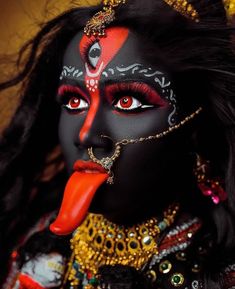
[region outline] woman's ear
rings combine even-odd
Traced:
[[[195,124],[191,134],[191,144],[194,152],[199,155],[204,159],[210,162],[210,165],[215,174],[223,175],[223,169],[225,165],[224,162],[227,158],[227,146],[224,129],[218,123],[213,114],[207,111],[203,111],[202,115],[200,117]]]

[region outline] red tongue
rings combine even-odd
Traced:
[[[102,173],[89,173],[79,172],[75,171],[71,176],[68,181],[66,186],[62,203],[59,213],[56,219],[50,226],[50,230],[54,233],[58,235],[66,235],[71,233],[80,225],[84,218],[87,212],[93,197],[95,193],[102,183],[104,183],[107,179],[109,177],[108,174]]]

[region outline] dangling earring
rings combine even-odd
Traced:
[[[214,204],[218,204],[223,201],[227,200],[227,195],[223,188],[221,184],[221,180],[217,177],[218,178],[212,178],[210,175],[210,166],[209,161],[206,160],[197,154],[196,165],[195,170],[194,168],[194,173],[196,177],[198,186],[203,195],[211,198]]]

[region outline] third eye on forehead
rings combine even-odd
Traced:
[[[94,42],[96,43],[92,44],[88,51],[88,56],[89,64],[94,68],[95,68],[98,62],[101,55],[101,48],[99,42]]]

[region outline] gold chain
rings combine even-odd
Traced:
[[[147,141],[159,139],[178,129],[194,118],[196,116],[202,111],[202,107],[199,107],[197,110],[185,118],[177,124],[168,128],[168,129],[155,135],[153,135],[146,137],[142,137],[135,139],[124,139],[116,143],[115,144],[115,149],[113,154],[111,157],[107,157],[100,159],[97,158],[94,154],[92,147],[88,149],[88,154],[91,160],[96,163],[100,165],[106,170],[109,175],[109,177],[107,181],[108,184],[113,184],[114,178],[114,177],[113,173],[111,169],[114,163],[120,155],[121,153],[121,146],[125,146],[130,144],[134,144],[141,143],[145,141]],[[108,137],[106,136],[100,136],[103,137]]]
[[[141,137],[137,139],[124,139],[119,142],[116,143],[116,145],[122,145],[135,144],[137,143],[161,138],[178,129],[189,121],[191,120],[202,111],[202,108],[200,107],[194,112],[190,115],[184,118],[182,121],[175,125],[160,133],[146,137]]]

